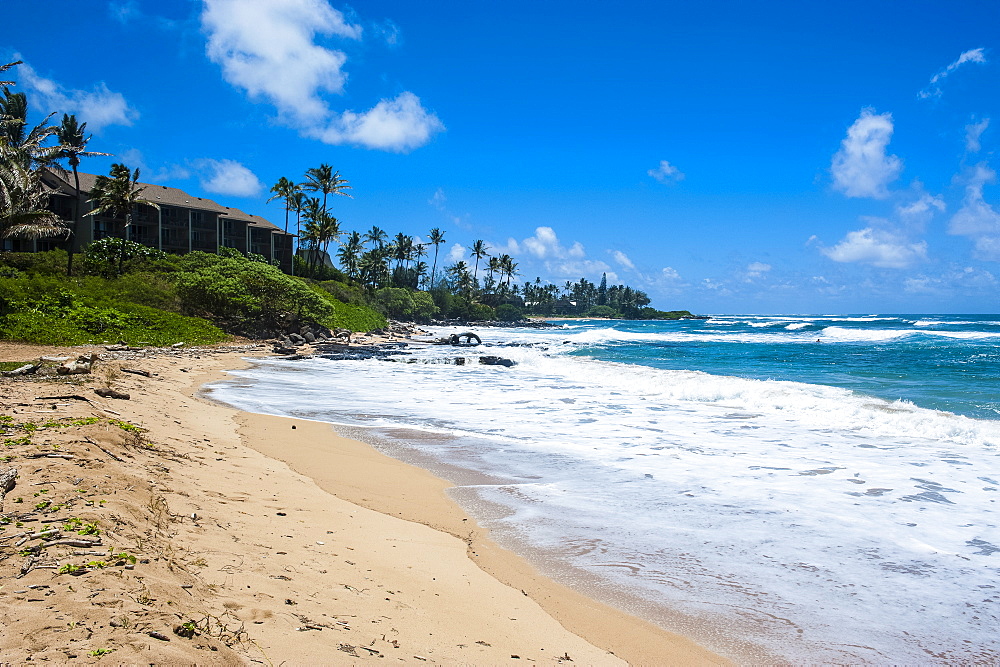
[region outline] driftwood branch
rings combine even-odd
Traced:
[[[120,369],[122,372],[139,375],[149,378],[153,377],[154,374],[148,371],[136,369],[121,367]]]
[[[107,398],[110,398],[126,400],[130,400],[130,394],[121,392],[110,388],[95,388],[94,392],[100,396]]]
[[[35,400],[79,400],[83,401],[100,408],[90,399],[84,396],[76,394],[44,396],[35,397]]]
[[[8,371],[1,373],[5,376],[10,377],[34,374],[41,366],[40,362],[33,364],[27,364],[18,368]]]
[[[63,545],[84,548],[97,546],[101,544],[101,537],[96,537],[91,540],[80,537],[78,538],[66,538],[58,539],[42,543],[40,548],[47,548],[53,546],[59,546]]]
[[[106,449],[89,437],[84,439],[85,440],[99,449],[111,458],[118,462],[124,462],[124,460],[115,454]]]

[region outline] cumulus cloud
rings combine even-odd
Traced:
[[[343,70],[348,58],[344,52],[318,43],[318,37],[333,37],[350,40],[361,40],[362,27],[350,22],[325,0],[284,0],[280,3],[264,0],[206,0],[201,19],[202,28],[207,37],[207,56],[222,68],[223,78],[232,85],[245,91],[251,100],[267,102],[275,106],[282,121],[296,128],[306,136],[334,145],[347,144],[381,150],[405,152],[425,144],[433,134],[445,128],[437,116],[425,109],[416,95],[406,90],[392,99],[383,99],[367,111],[332,112],[324,95],[343,93],[348,74]]]
[[[996,173],[983,162],[972,168],[965,176],[965,194],[962,206],[949,221],[948,233],[968,237],[973,241],[976,253],[982,259],[993,261],[1000,261],[1000,216],[984,198],[984,185],[996,181]]]
[[[833,157],[831,169],[834,181],[834,187],[850,197],[870,197],[882,200],[889,195],[887,185],[898,177],[902,169],[902,162],[896,155],[886,155],[886,149],[894,131],[891,113],[876,114],[872,108],[865,108],[849,129],[840,149]]]
[[[883,268],[906,268],[917,262],[926,260],[927,246],[926,241],[912,242],[901,235],[888,230],[870,227],[850,232],[841,242],[831,248],[821,248],[821,252],[834,261],[845,263],[864,263]]]
[[[634,264],[626,254],[618,250],[608,250],[609,253],[618,264],[627,269],[634,270],[635,268]]]
[[[662,160],[656,168],[648,170],[648,175],[662,183],[669,183],[679,181],[685,179],[685,174],[681,172],[678,168],[672,165],[667,160]]]
[[[447,256],[447,261],[453,263],[465,259],[466,248],[460,244],[454,242],[449,248]]]
[[[746,281],[749,282],[764,275],[772,270],[772,266],[768,264],[760,262],[752,262],[746,267],[745,276]]]
[[[403,92],[393,99],[383,99],[373,109],[360,113],[345,111],[323,128],[312,128],[305,133],[330,145],[351,144],[389,151],[407,152],[426,144],[434,134],[445,129],[439,118],[422,106],[419,98],[411,92]]]
[[[536,228],[534,236],[525,239],[518,245],[537,259],[552,259],[583,258],[586,253],[581,243],[575,242],[568,248],[562,245],[553,229],[546,226],[541,226]]]
[[[53,80],[42,77],[28,64],[20,64],[18,71],[20,83],[32,94],[32,102],[41,108],[44,113],[53,112],[75,114],[79,122],[86,122],[88,130],[97,132],[110,125],[118,125],[131,126],[139,116],[138,112],[127,103],[123,95],[112,91],[102,82],[95,85],[91,91],[68,89]],[[15,54],[15,59],[20,59],[19,55]]]
[[[942,93],[942,86],[944,79],[964,64],[969,63],[978,63],[982,64],[987,62],[984,50],[984,48],[977,48],[961,53],[957,59],[932,77],[927,87],[919,92],[918,96],[923,99],[936,97],[940,97]]]
[[[677,282],[682,280],[682,279],[678,271],[671,267],[664,267],[661,271],[662,278],[668,281],[673,282]]]
[[[966,125],[966,148],[967,152],[972,153],[978,152],[981,148],[980,140],[983,133],[988,127],[990,122],[990,118],[983,118],[980,122]]]
[[[199,178],[200,184],[206,191],[219,194],[242,197],[250,197],[258,195],[263,188],[263,184],[250,169],[238,162],[227,159],[217,160],[209,159],[194,160],[194,166],[200,171]]]

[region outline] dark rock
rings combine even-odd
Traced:
[[[515,365],[515,362],[509,359],[497,356],[483,356],[479,358],[479,363],[485,365],[499,365],[507,367],[511,367]]]

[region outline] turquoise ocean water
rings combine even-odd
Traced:
[[[1000,480],[1000,316],[826,315],[818,316],[724,316],[680,322],[570,321],[551,329],[482,329],[484,347],[471,349],[417,345],[395,361],[266,360],[206,389],[212,397],[248,410],[326,421],[401,458],[417,462],[457,482],[452,494],[504,545],[527,556],[549,575],[744,662],[757,661],[941,664],[1000,661],[1000,534],[997,517]],[[499,355],[517,362],[512,368],[478,365],[479,355]]]

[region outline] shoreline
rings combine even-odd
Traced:
[[[124,378],[118,383],[132,394],[132,401],[115,401],[113,409],[199,463],[158,487],[178,521],[173,538],[176,548],[206,555],[196,560],[207,564],[198,574],[212,594],[199,601],[203,606],[241,618],[254,647],[265,655],[282,659],[336,661],[343,650],[345,663],[381,655],[437,662],[512,662],[523,659],[556,663],[566,656],[579,663],[616,664],[619,658],[633,664],[724,664],[728,662],[688,640],[597,602],[543,576],[520,557],[497,546],[445,492],[451,484],[418,467],[388,457],[367,444],[338,435],[331,424],[242,412],[201,395],[203,386],[246,364],[247,350],[146,358],[133,364],[160,373],[155,381]],[[341,636],[358,630],[316,621],[318,630],[288,634],[293,625],[302,623],[307,599],[313,617],[346,606],[358,612],[353,617],[372,616],[370,624],[390,624],[398,640],[383,632],[357,645]],[[211,536],[204,530],[208,516],[228,534]],[[52,350],[19,346],[35,358]],[[335,598],[318,601],[329,591]],[[126,660],[125,652],[111,655]]]

